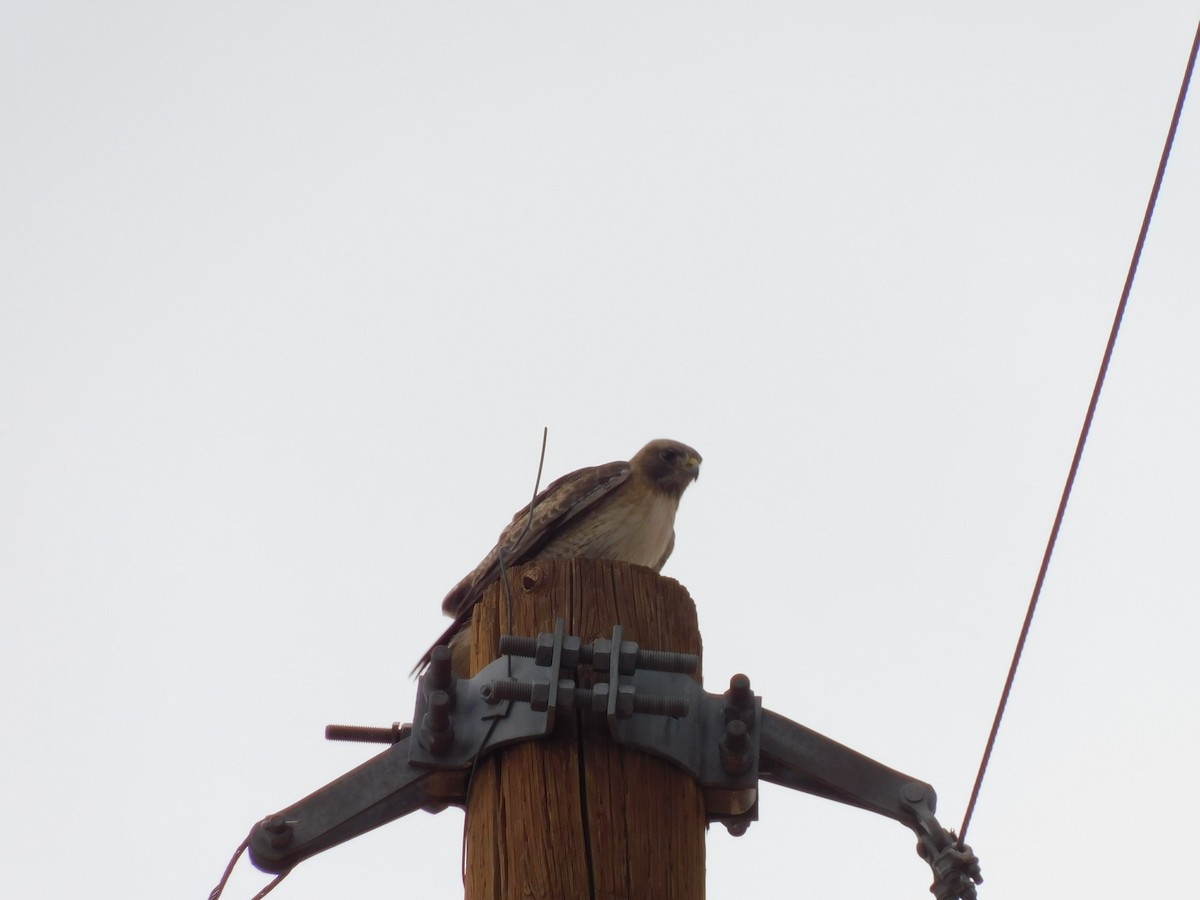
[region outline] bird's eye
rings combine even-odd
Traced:
[[[659,454],[660,459],[668,463],[674,462],[678,458],[679,454],[675,449],[668,448],[660,451]]]

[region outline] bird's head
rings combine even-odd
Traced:
[[[651,441],[636,454],[631,461],[631,465],[646,476],[655,485],[666,493],[681,495],[688,485],[698,477],[702,457],[695,449],[676,441],[659,439]]]

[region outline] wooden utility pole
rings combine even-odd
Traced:
[[[687,773],[658,758],[611,742],[602,723],[578,711],[574,716],[560,715],[551,738],[518,744],[488,756],[475,768],[466,809],[466,900],[701,900],[705,892],[705,807],[701,789]],[[530,635],[553,631],[556,616],[566,619],[566,631],[586,641],[611,636],[613,624],[624,626],[624,637],[646,648],[700,654],[701,644],[694,605],[683,586],[644,567],[603,560],[544,560],[512,567],[507,573],[508,591],[497,581],[478,605],[473,622],[472,675],[499,655],[500,634]]]

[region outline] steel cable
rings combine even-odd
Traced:
[[[1016,674],[1074,482],[1125,311],[1162,182],[1200,46],[1200,22],[1197,29],[1150,195],[1106,347],[1073,457],[1010,666],[959,833],[960,842],[965,839]]]

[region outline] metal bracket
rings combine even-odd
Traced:
[[[761,716],[761,702],[750,690],[746,676],[735,676],[730,691],[723,695],[707,694],[691,675],[699,665],[696,655],[644,650],[635,643],[623,640],[623,627],[616,625],[611,639],[598,639],[590,645],[581,645],[576,638],[567,658],[578,666],[590,665],[599,678],[592,688],[578,688],[572,678],[559,679],[558,690],[564,706],[603,714],[610,734],[616,743],[638,749],[667,760],[691,774],[703,787],[709,821],[722,821],[733,833],[742,834],[757,816],[758,721]],[[552,657],[544,648],[550,640],[559,641],[557,629],[555,635],[541,634],[536,640],[504,639],[500,650],[531,655],[544,660]],[[512,697],[538,694],[539,680],[528,684],[497,685],[491,689]]]
[[[954,833],[943,828],[933,814],[935,799],[932,795],[932,789],[918,783],[911,783],[902,790],[901,805],[917,820],[914,829],[918,836],[918,852],[933,870],[935,878],[930,890],[938,900],[976,900],[975,885],[982,883],[980,864],[970,847],[959,841]]]
[[[706,693],[691,675],[699,665],[695,655],[646,650],[624,639],[621,625],[614,626],[612,637],[584,645],[557,620],[554,634],[501,638],[501,656],[468,681],[452,674],[448,648],[435,648],[428,671],[419,679],[414,724],[383,729],[329,726],[327,738],[390,742],[389,749],[292,805],[258,823],[248,841],[251,860],[260,870],[278,873],[315,854],[419,809],[437,812],[449,805],[465,805],[472,766],[488,754],[511,743],[542,738],[552,732],[558,712],[592,714],[602,718],[615,742],[664,758],[692,775],[703,788],[708,820],[722,822],[733,835],[741,835],[758,816],[758,781],[762,779],[894,818],[918,834],[918,852],[932,867],[936,900],[975,900],[975,885],[982,882],[975,854],[936,821],[934,789],[764,708],[745,675],[734,675],[725,694]],[[590,689],[577,686],[579,667],[590,666],[598,677]]]

